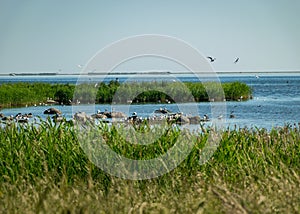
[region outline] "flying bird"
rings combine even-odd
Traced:
[[[235,64],[239,61],[239,57],[237,57],[234,62]]]
[[[206,57],[211,60],[209,61],[211,62],[213,62],[217,59],[210,56]]]

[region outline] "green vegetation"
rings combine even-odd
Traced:
[[[37,83],[24,83],[6,83],[0,85],[0,107],[10,107],[19,106],[32,105],[42,103],[46,103],[49,98],[51,98],[60,102],[65,102],[72,98],[74,92],[75,86],[70,84],[59,84]]]
[[[159,102],[163,103],[168,102],[174,102],[209,101],[210,99],[216,101],[223,101],[225,97],[228,100],[246,100],[251,98],[251,88],[245,84],[239,82],[225,83],[221,86],[216,83],[206,82],[202,84],[198,83],[161,82],[136,82],[121,84],[117,81],[111,81],[108,83],[100,83],[99,85],[83,83],[76,86],[71,84],[58,84],[36,83],[6,83],[0,85],[0,107],[9,107],[31,105],[42,103],[46,103],[49,98],[60,104],[71,104],[72,100],[74,102],[80,101],[82,103],[110,103],[113,101],[126,103],[128,101],[136,103],[145,103],[150,102],[155,103]],[[115,95],[116,91],[118,95]]]
[[[220,144],[213,156],[205,165],[199,165],[199,156],[208,136],[209,130],[205,129],[200,133],[193,133],[185,132],[185,141],[195,143],[191,153],[177,168],[165,175],[155,179],[138,181],[124,180],[107,174],[90,162],[80,147],[75,127],[67,123],[54,124],[49,121],[41,121],[39,126],[29,124],[21,125],[14,124],[0,128],[0,213],[13,213],[17,212],[28,213],[133,213],[268,213],[300,213],[300,131],[298,126],[278,128],[268,132],[264,129],[250,129],[224,130]],[[138,159],[151,158],[161,154],[170,148],[178,137],[180,130],[174,129],[168,131],[158,139],[154,140],[154,144],[147,147],[128,142],[120,136],[115,128],[100,124],[96,130],[105,138],[108,145],[116,152],[127,157]],[[139,132],[151,132],[152,128],[136,127]]]

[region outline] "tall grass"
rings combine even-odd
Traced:
[[[80,146],[76,129],[68,123],[54,124],[49,121],[40,121],[39,125],[23,125],[13,124],[0,129],[0,212],[7,212],[11,213],[20,212],[26,213],[31,212],[63,213],[76,212],[88,213],[92,212],[107,213],[123,212],[130,213],[149,213],[153,212],[168,213],[264,213],[300,213],[300,134],[298,126],[277,128],[270,131],[263,129],[245,129],[225,130],[222,134],[222,139],[218,148],[211,159],[204,165],[199,165],[199,156],[208,135],[208,130],[200,133],[190,133],[187,140],[195,142],[193,149],[187,158],[174,170],[160,177],[154,179],[137,181],[125,180],[107,174],[90,162]],[[146,146],[135,144],[129,144],[118,134],[116,129],[105,125],[99,127],[99,131],[105,138],[108,145],[117,152],[128,157],[138,159],[151,158],[161,154],[174,145],[172,139],[176,139],[181,131],[177,129],[172,129],[167,132],[152,145]]]
[[[182,83],[174,82],[134,82],[121,84],[117,81],[110,81],[108,84],[103,82],[99,84],[83,83],[77,85],[73,84],[60,84],[38,83],[6,83],[0,84],[0,107],[7,107],[31,105],[42,103],[46,103],[50,99],[57,101],[60,104],[71,104],[72,101],[76,102],[79,101],[82,103],[110,103],[114,100],[120,103],[126,103],[129,99],[134,102],[145,103],[150,102],[154,103],[159,102],[163,103],[170,102],[175,102],[208,101],[210,99],[223,101],[224,97],[228,100],[248,100],[251,96],[252,92],[250,87],[244,83],[239,82],[225,83],[221,85],[217,83],[207,82],[203,83],[191,82]],[[119,96],[114,96],[117,91]],[[193,100],[191,100],[191,95]]]

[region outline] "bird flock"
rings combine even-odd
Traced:
[[[207,58],[208,58],[210,62],[215,62],[216,60],[216,58],[211,56],[207,56]],[[239,62],[240,58],[238,57],[236,57],[233,63],[236,64]]]

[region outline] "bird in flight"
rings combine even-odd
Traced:
[[[211,62],[213,62],[217,59],[210,56],[206,57],[211,60],[209,61]]]
[[[239,57],[237,57],[234,62],[235,64],[239,61]]]

